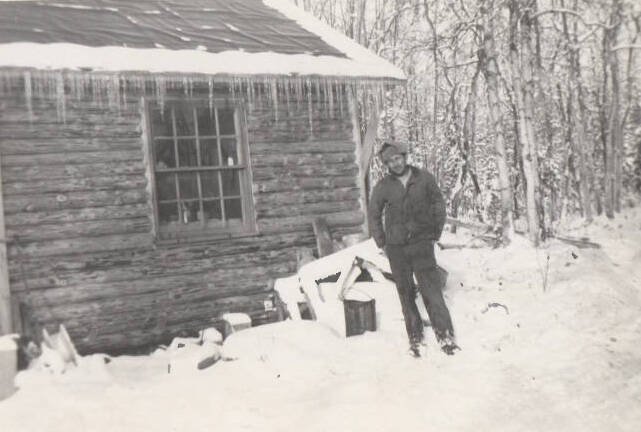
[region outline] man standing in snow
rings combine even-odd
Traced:
[[[425,305],[438,342],[445,353],[451,356],[459,347],[455,344],[451,318],[443,297],[440,272],[436,262],[434,251],[434,243],[440,238],[446,217],[444,200],[433,176],[429,172],[407,164],[406,151],[403,144],[391,143],[384,143],[378,153],[389,172],[373,189],[369,209],[369,227],[378,247],[384,249],[388,257],[400,300],[406,328],[410,343],[410,352],[415,356],[420,356],[420,346],[423,341],[423,324],[415,300],[414,274],[418,282],[418,287]],[[383,212],[385,221],[383,226]]]

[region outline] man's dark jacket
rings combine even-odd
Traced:
[[[439,240],[446,219],[445,202],[432,174],[416,167],[410,166],[411,174],[406,187],[393,175],[389,174],[376,185],[372,193],[368,213],[370,230],[378,247],[393,244],[406,244],[422,240]],[[382,215],[385,209],[385,228],[383,230]]]

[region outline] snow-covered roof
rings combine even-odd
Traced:
[[[280,75],[291,76],[322,76],[397,80],[406,78],[400,69],[316,19],[287,0],[175,0],[171,1],[141,0],[80,0],[51,2],[0,0],[0,67],[34,68],[44,70],[136,71],[158,73],[193,73],[250,76]]]

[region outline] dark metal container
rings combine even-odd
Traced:
[[[364,333],[366,331],[376,331],[376,323],[375,300],[373,299],[368,301],[350,300],[343,300],[344,306],[346,329],[346,335],[347,337]]]

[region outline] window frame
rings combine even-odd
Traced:
[[[198,166],[167,168],[158,171],[154,144],[155,139],[152,122],[152,110],[160,105],[159,98],[142,98],[141,106],[143,111],[146,166],[148,175],[153,218],[153,235],[157,244],[166,244],[189,243],[259,235],[253,199],[253,186],[251,162],[249,148],[246,111],[243,101],[222,98],[193,97],[192,96],[163,98],[163,106],[186,106],[193,109],[201,108],[212,109],[234,109],[235,135],[221,134],[217,125],[215,137],[207,135],[208,139],[216,139],[219,159],[219,165],[205,168]],[[242,224],[220,228],[211,226],[171,231],[161,229],[159,214],[159,203],[156,178],[158,172],[170,173],[201,172],[209,171],[217,173],[226,170],[237,170],[239,174],[239,187],[242,215]],[[229,168],[221,163],[221,140],[236,137],[238,163]],[[217,198],[221,204],[221,212],[224,212],[224,200],[223,185],[219,176],[219,194]],[[200,152],[199,142],[200,137],[196,118],[194,125],[194,139],[196,143],[196,152]],[[175,125],[172,129],[174,144],[177,139],[192,138],[176,134]],[[198,201],[203,202],[202,192],[199,185]],[[180,201],[177,195],[176,202]]]

